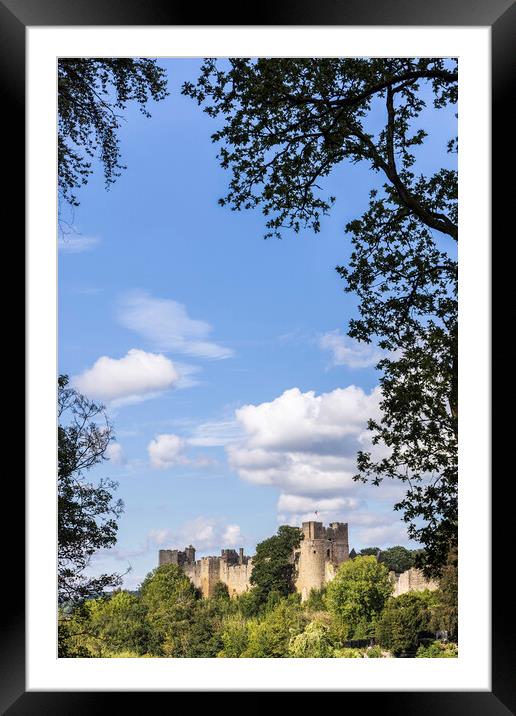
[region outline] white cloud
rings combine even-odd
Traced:
[[[282,493],[279,498],[278,503],[278,510],[292,513],[299,512],[304,512],[312,515],[316,512],[335,512],[347,509],[356,509],[361,502],[355,498],[334,497],[328,498],[312,498],[307,496],[297,495],[291,495]]]
[[[121,465],[125,464],[125,458],[123,452],[122,447],[119,443],[115,442],[111,442],[108,446],[105,454],[108,459],[112,462],[117,465]]]
[[[187,460],[184,454],[185,442],[182,438],[174,434],[159,434],[149,443],[147,448],[151,465],[157,469],[164,469],[179,464],[185,464]]]
[[[189,441],[175,434],[159,434],[148,444],[147,449],[151,466],[157,469],[165,469],[179,465],[203,468],[210,467],[217,463],[215,460],[205,455],[198,455],[192,458],[184,454]]]
[[[63,236],[58,239],[58,246],[59,250],[65,253],[80,253],[91,250],[100,243],[100,239],[97,237],[78,236]]]
[[[379,417],[380,390],[376,387],[369,395],[354,385],[317,396],[313,391],[303,393],[297,388],[288,390],[275,400],[257,405],[246,405],[234,413],[245,434],[245,439],[226,448],[231,466],[238,471],[242,478],[253,483],[275,485],[289,494],[320,495],[351,490],[355,484],[352,479],[356,471],[356,452],[364,447],[367,419]]]
[[[223,519],[200,516],[182,525],[177,531],[168,530],[152,530],[148,536],[148,540],[151,544],[167,549],[183,549],[191,543],[199,552],[214,549],[219,550],[223,548],[241,546],[244,541],[240,526],[236,524],[226,524]]]
[[[369,394],[354,385],[317,395],[312,391],[303,393],[297,388],[286,391],[275,400],[257,405],[247,405],[237,410],[235,414],[245,436],[238,443],[225,446],[230,464],[244,480],[257,484],[272,486],[280,491],[277,508],[280,523],[298,525],[304,521],[315,520],[323,522],[344,521],[350,523],[350,534],[354,544],[367,546],[374,536],[380,547],[395,538],[395,543],[406,543],[405,526],[400,524],[400,514],[393,512],[392,505],[400,499],[404,487],[388,483],[380,488],[355,482],[352,477],[357,473],[356,458],[358,450],[372,450],[379,458],[386,449],[372,445],[367,420],[380,418],[381,389],[375,388]]]
[[[240,526],[235,524],[229,524],[226,528],[222,537],[223,545],[230,547],[241,546],[243,539]]]
[[[413,548],[417,546],[408,539],[406,530],[399,520],[396,522],[390,521],[389,523],[368,527],[359,528],[354,530],[354,536],[357,544],[362,548],[369,546],[376,546],[382,549],[394,545],[400,545]]]
[[[159,354],[150,353],[137,349],[130,349],[124,358],[117,359],[106,356],[100,357],[91,368],[87,369],[81,374],[73,377],[72,384],[80,392],[91,398],[119,405],[143,400],[155,396],[160,393],[175,386],[181,377],[172,362],[166,356]]]
[[[340,330],[336,330],[323,334],[319,339],[319,347],[324,350],[328,350],[331,352],[333,365],[344,365],[350,368],[363,368],[375,366],[379,361],[385,355],[383,351],[373,345],[360,342],[342,334]]]
[[[160,546],[164,544],[169,540],[171,535],[170,530],[166,528],[160,529],[154,529],[150,530],[148,534],[148,538],[152,544],[158,545]]]
[[[209,334],[213,331],[211,325],[205,321],[190,318],[184,305],[173,300],[154,298],[141,290],[126,294],[120,301],[118,311],[118,319],[122,325],[136,332],[145,338],[157,349],[163,351],[180,353],[193,356],[217,359],[226,358],[233,355],[233,351],[208,340]]]
[[[349,439],[353,440],[364,430],[366,421],[370,418],[379,416],[378,406],[380,393],[377,387],[368,395],[360,388],[353,385],[343,388],[338,388],[330,392],[317,396],[314,391],[303,393],[297,388],[287,390],[275,400],[257,405],[247,405],[236,410],[236,417],[247,435],[247,443],[248,447],[282,451],[315,453],[321,455],[337,455],[349,453]]]

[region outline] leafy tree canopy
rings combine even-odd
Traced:
[[[243,656],[250,658],[284,658],[289,656],[289,644],[291,638],[302,631],[306,623],[299,604],[296,600],[288,599],[282,599],[275,608],[267,612],[260,621],[251,621],[248,625],[249,635],[248,644]]]
[[[58,173],[60,194],[71,205],[78,206],[76,191],[87,182],[93,172],[92,159],[97,156],[103,165],[106,187],[113,183],[125,167],[122,165],[117,132],[121,125],[122,113],[128,102],[135,102],[146,117],[150,116],[147,106],[149,100],[160,101],[167,96],[165,71],[157,66],[156,60],[140,58],[62,58],[58,63]]]
[[[232,170],[229,193],[220,201],[236,210],[261,206],[271,235],[286,227],[298,231],[306,225],[319,232],[321,215],[329,211],[335,197],[322,197],[318,181],[328,175],[334,166],[347,159],[353,162],[367,161],[375,171],[381,171],[389,183],[400,206],[431,228],[456,237],[456,198],[446,172],[439,172],[429,179],[416,178],[411,171],[415,161],[412,149],[424,142],[425,130],[413,131],[413,125],[426,105],[420,93],[421,83],[431,83],[435,107],[442,107],[457,100],[457,65],[438,58],[347,59],[323,58],[261,58],[256,60],[237,58],[230,60],[227,70],[214,59],[206,60],[196,84],[188,82],[183,85],[183,93],[195,99],[211,117],[223,117],[224,125],[212,135],[214,140],[221,143],[219,158],[222,166]],[[376,100],[384,100],[388,115],[388,124],[376,137],[367,126],[367,118]]]
[[[388,601],[378,621],[376,633],[379,644],[389,650],[396,656],[404,652],[417,649],[419,634],[429,629],[432,617],[432,609],[435,605],[436,597],[432,592],[408,592]]]
[[[88,601],[86,605],[89,615],[88,632],[95,637],[90,639],[93,655],[101,657],[105,651],[112,652],[130,651],[137,655],[142,655],[147,652],[149,641],[149,627],[146,617],[146,610],[139,598],[125,591],[119,590],[108,596]]]
[[[385,565],[389,571],[401,573],[413,567],[415,563],[416,555],[410,550],[402,546],[393,546],[380,552],[379,557],[379,561]]]
[[[299,528],[285,525],[279,527],[277,534],[265,540],[257,545],[255,555],[253,559],[253,568],[250,580],[254,587],[260,602],[266,602],[269,594],[276,592],[280,596],[287,596],[295,591],[295,570],[293,556],[294,549],[299,546],[302,534]]]
[[[375,556],[375,557],[379,555],[381,550],[377,547],[368,547],[360,550],[359,555],[362,556]]]
[[[289,644],[289,656],[296,658],[329,658],[333,657],[335,647],[332,638],[330,627],[322,619],[317,619],[312,621],[308,624],[303,632],[291,637]]]
[[[218,656],[222,658],[239,658],[247,648],[249,636],[248,625],[248,620],[239,613],[225,617],[222,625],[221,637],[223,645],[223,649],[219,652]]]
[[[168,656],[182,656],[184,644],[188,638],[188,633],[198,598],[195,587],[179,566],[172,564],[167,564],[158,567],[148,574],[142,584],[140,590],[142,602],[147,611],[147,618],[152,629],[153,641],[151,647],[152,653]]]
[[[103,406],[91,401],[69,386],[67,375],[60,375],[58,383],[58,595],[59,602],[75,602],[100,595],[106,587],[119,586],[122,577],[117,574],[104,574],[94,578],[88,575],[87,569],[93,554],[100,549],[106,549],[115,545],[118,527],[117,520],[123,510],[123,502],[112,497],[118,483],[103,478],[95,484],[86,481],[85,472],[106,459],[106,450],[113,437],[113,430]]]
[[[329,611],[344,624],[347,632],[347,638],[361,638],[372,636],[375,622],[382,610],[388,597],[392,594],[393,588],[387,568],[372,556],[358,556],[353,560],[349,560],[340,565],[334,579],[328,584],[326,600]]]
[[[449,552],[447,561],[442,571],[440,582],[440,588],[438,594],[438,603],[436,611],[436,621],[435,625],[438,630],[446,631],[450,640],[457,641],[458,637],[458,551],[455,546]]]

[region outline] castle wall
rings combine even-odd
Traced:
[[[250,578],[252,570],[252,560],[249,559],[246,563],[234,565],[227,565],[221,562],[220,571],[220,581],[226,584],[231,597],[238,595],[249,590],[251,586],[250,582]]]
[[[326,528],[319,522],[310,521],[302,524],[303,537],[299,548],[293,556],[296,566],[296,590],[301,593],[302,600],[308,599],[311,589],[318,589],[333,579],[337,568],[341,563],[349,559],[348,526],[342,523],[332,523]],[[232,549],[222,549],[220,557],[204,557],[195,562],[195,550],[191,545],[183,551],[177,550],[159,550],[159,565],[168,564],[178,564],[197,589],[201,590],[204,597],[212,597],[215,586],[219,581],[227,585],[230,596],[236,596],[251,589],[252,558],[244,556],[242,547],[238,552]]]
[[[252,570],[252,560],[247,557],[243,559],[241,563],[232,559],[229,561],[223,557],[212,557],[203,557],[193,564],[186,564],[182,567],[185,574],[192,582],[197,589],[201,590],[204,597],[212,596],[216,583],[220,581],[227,585],[230,596],[236,596],[250,589],[250,578]]]
[[[183,569],[185,573],[189,578],[197,589],[201,589],[201,564],[200,560],[192,565],[184,565]]]
[[[412,568],[400,574],[392,572],[390,573],[395,585],[393,596],[398,596],[405,593],[413,591],[422,591],[427,590],[435,591],[440,586],[437,580],[430,580],[426,579],[422,572],[416,568]]]

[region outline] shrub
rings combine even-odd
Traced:
[[[458,649],[456,644],[452,643],[444,643],[435,641],[428,645],[419,647],[416,653],[416,658],[458,658]]]
[[[296,635],[290,639],[289,648],[289,656],[296,658],[327,658],[332,657],[335,646],[333,642],[329,626],[320,620],[315,620],[310,622],[302,633]]]
[[[364,658],[364,653],[362,650],[354,648],[349,648],[343,647],[345,648],[334,649],[333,654],[334,658]]]

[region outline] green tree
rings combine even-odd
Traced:
[[[406,548],[398,545],[381,551],[379,557],[379,561],[385,565],[389,571],[401,573],[409,569],[414,566],[416,557],[414,553]]]
[[[388,455],[379,460],[366,450],[359,454],[357,479],[379,485],[385,477],[403,481],[407,490],[402,500],[395,505],[407,523],[409,536],[426,546],[419,563],[428,573],[439,571],[457,538],[457,263],[453,256],[457,237],[457,173],[445,155],[457,149],[454,135],[443,149],[441,168],[427,177],[416,170],[417,150],[428,135],[420,120],[429,101],[436,110],[454,108],[457,100],[457,61],[437,58],[291,58],[235,59],[222,65],[216,60],[206,60],[196,83],[184,83],[183,92],[196,100],[221,126],[211,137],[220,144],[219,161],[232,175],[228,192],[219,202],[236,210],[260,207],[266,217],[267,236],[279,236],[282,229],[319,231],[321,216],[328,213],[336,197],[325,196],[320,183],[340,162],[365,162],[385,179],[382,189],[372,189],[369,208],[362,217],[345,226],[354,246],[349,265],[336,268],[346,283],[345,290],[359,295],[359,318],[350,321],[348,335],[366,343],[375,342],[386,352],[380,363],[382,396],[380,421],[369,421],[373,444],[381,443],[388,448]],[[381,110],[386,124],[377,131],[371,130]]]
[[[97,639],[90,625],[90,613],[87,607],[87,603],[81,602],[73,609],[69,606],[65,609],[60,607],[58,611],[58,658],[89,658],[98,654],[92,653],[91,646],[91,638]]]
[[[100,595],[106,587],[118,586],[121,582],[121,575],[114,573],[91,577],[87,572],[92,555],[100,549],[107,549],[115,545],[118,527],[117,520],[123,510],[123,501],[114,499],[113,492],[117,486],[116,482],[103,478],[96,484],[86,481],[85,472],[106,460],[106,450],[113,437],[113,430],[103,406],[91,401],[69,386],[67,375],[60,375],[58,383],[58,598],[60,603],[75,602]]]
[[[213,589],[212,599],[218,602],[229,603],[230,599],[229,591],[227,585],[224,583],[219,581],[215,585]]]
[[[140,590],[142,603],[147,611],[147,618],[151,631],[151,639],[150,650],[153,654],[163,656],[183,656],[197,600],[197,594],[194,586],[178,565],[167,564],[156,568],[145,577]]]
[[[249,639],[248,620],[238,613],[224,617],[221,632],[221,636],[223,647],[218,656],[222,658],[239,658],[247,648]]]
[[[446,631],[450,640],[458,641],[458,552],[456,547],[450,550],[447,562],[442,571],[440,582],[440,588],[437,593],[438,598],[438,602],[435,614],[434,626],[436,630]]]
[[[90,615],[90,627],[105,650],[112,652],[133,652],[137,655],[144,655],[148,650],[150,635],[149,625],[146,618],[146,610],[139,597],[122,590],[118,590],[109,596],[89,601],[87,604]]]
[[[251,620],[248,625],[249,635],[247,647],[242,656],[248,658],[285,658],[289,656],[289,647],[290,639],[302,631],[306,622],[299,604],[295,601],[287,598],[282,600],[275,608],[267,612],[261,620]]]
[[[312,588],[310,591],[308,598],[305,603],[305,607],[311,611],[324,611],[326,607],[326,585],[318,589]]]
[[[259,600],[263,603],[267,601],[269,594],[276,592],[281,596],[287,596],[295,591],[295,569],[293,557],[294,549],[299,546],[302,534],[299,528],[285,525],[279,527],[277,534],[265,540],[257,545],[255,555],[253,559],[253,568],[250,581],[254,586]]]
[[[160,101],[167,96],[165,71],[157,66],[156,60],[140,58],[61,58],[58,63],[58,174],[60,195],[71,205],[78,206],[76,191],[87,182],[93,172],[92,159],[98,156],[103,166],[106,187],[112,184],[123,168],[117,134],[123,118],[122,112],[129,102],[135,102],[146,117],[150,116],[147,106],[149,100]]]
[[[195,603],[185,632],[180,642],[176,641],[173,652],[168,655],[192,658],[216,658],[223,647],[222,634],[223,613],[220,599],[216,600],[210,599],[206,600],[200,599]]]
[[[432,592],[411,592],[389,599],[378,621],[376,635],[379,644],[397,656],[404,652],[416,649],[420,632],[428,630],[431,622],[432,614],[431,610],[435,603],[435,598]]]
[[[353,561],[349,560],[340,565],[333,580],[328,585],[326,598],[329,611],[343,625],[347,638],[364,638],[374,635],[375,623],[393,589],[393,585],[389,577],[388,569],[371,556],[357,556]]]
[[[316,619],[310,622],[306,627],[304,631],[291,638],[289,644],[289,656],[296,658],[329,658],[333,657],[335,645],[332,639],[331,629],[324,621]]]
[[[233,600],[236,610],[245,618],[252,618],[258,616],[262,608],[262,603],[258,589],[255,587],[241,594]]]
[[[376,547],[367,547],[369,548],[364,548],[360,550],[359,555],[362,556],[373,556],[377,557],[380,553],[380,548]]]

